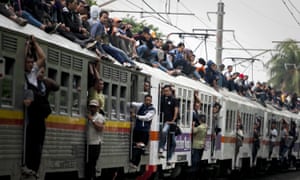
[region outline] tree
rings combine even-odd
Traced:
[[[271,67],[269,71],[271,79],[270,78],[269,83],[273,85],[274,88],[284,90],[282,91],[287,91],[291,93],[295,92],[299,95],[299,87],[300,83],[299,82],[300,60],[300,49],[296,41],[290,39],[288,40],[283,42],[277,45],[276,48],[278,51],[278,53],[274,55],[268,63]]]
[[[146,26],[152,30],[152,31],[156,33],[155,34],[157,38],[161,38],[163,36],[162,33],[159,32],[159,28],[157,27],[153,27],[155,26],[151,24],[147,24],[145,20],[143,20],[140,22],[136,21],[138,20],[132,16],[127,15],[126,17],[122,19],[122,21],[125,25],[127,23],[132,25],[133,28],[132,29],[133,34],[135,34],[141,32],[145,26]]]

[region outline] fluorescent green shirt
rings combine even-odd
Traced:
[[[99,106],[100,109],[104,110],[105,100],[105,98],[102,92],[98,93],[94,88],[95,87],[91,87],[88,92],[89,100],[89,101],[93,99],[94,99],[98,100]]]
[[[205,147],[205,143],[207,131],[207,125],[205,123],[201,123],[198,127],[194,127],[193,130],[193,141],[192,148],[195,149],[203,149]]]

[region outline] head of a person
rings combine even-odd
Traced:
[[[179,52],[183,52],[185,47],[185,44],[182,42],[180,42],[177,46],[177,48]]]
[[[150,28],[146,27],[144,27],[142,31],[142,37],[143,35],[146,40],[152,39],[151,38]]]
[[[200,123],[206,123],[206,115],[202,114],[201,115],[200,113],[199,118]]]
[[[116,17],[115,16],[112,20],[112,25],[115,27],[119,27],[122,21],[120,18]]]
[[[34,58],[31,56],[27,55],[25,58],[25,65],[24,63],[25,67],[23,68],[25,68],[25,72],[30,72],[32,69],[34,65]]]
[[[216,102],[215,102],[213,106],[213,113],[219,113],[219,111],[220,111],[222,107],[220,103]]]
[[[206,62],[203,58],[199,58],[198,61],[198,63],[202,65],[203,66],[207,65],[206,64]]]
[[[66,6],[69,10],[73,11],[77,10],[78,6],[78,1],[76,0],[66,0]]]
[[[93,99],[89,101],[89,109],[92,114],[96,113],[98,111],[99,103],[96,99]]]
[[[144,83],[144,92],[150,92],[151,86],[150,81],[147,81],[147,79]]]
[[[102,10],[99,15],[100,21],[101,23],[105,25],[106,24],[108,24],[109,20],[109,15],[108,11],[104,10]]]
[[[228,72],[232,72],[233,70],[233,66],[232,65],[228,65],[227,68]]]
[[[172,89],[171,85],[165,85],[163,88],[163,93],[164,95],[169,97],[172,96]]]
[[[224,70],[225,66],[224,64],[220,64],[219,67],[219,71],[222,72]]]
[[[102,91],[104,87],[104,81],[101,79],[96,79],[95,78],[94,85],[95,90],[100,91]]]
[[[198,110],[196,111],[200,110],[201,106],[201,102],[195,101],[194,104],[194,110]]]
[[[271,128],[274,129],[276,126],[276,122],[274,120],[271,124]]]
[[[148,95],[145,95],[144,99],[144,103],[147,107],[148,106],[152,104],[152,97],[149,93]]]
[[[88,4],[85,0],[78,0],[77,12],[81,14],[82,15],[83,14],[87,14],[90,9],[89,5]]]

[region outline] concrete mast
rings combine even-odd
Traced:
[[[221,0],[218,4],[217,19],[217,26],[216,43],[216,64],[218,65],[222,64],[222,59],[223,41],[223,17],[225,13],[224,10],[224,4]]]

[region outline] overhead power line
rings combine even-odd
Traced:
[[[282,0],[283,3],[293,18],[300,27],[300,23],[297,19],[294,14],[290,9],[287,4],[284,0]]]

